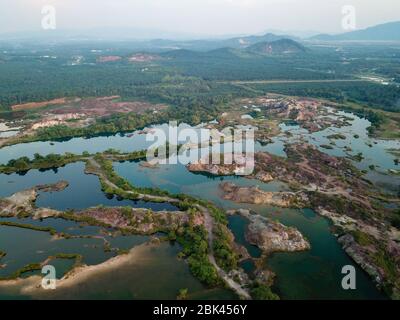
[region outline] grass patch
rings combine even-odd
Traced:
[[[5,221],[1,221],[0,224],[2,226],[16,227],[19,228],[30,229],[36,231],[47,232],[51,234],[52,235],[56,235],[57,233],[57,232],[54,228],[48,227],[41,227],[28,224],[22,224],[13,222]]]
[[[351,233],[354,238],[356,242],[362,246],[367,246],[373,244],[375,242],[373,237],[363,232],[358,230],[353,230],[355,231],[351,231]]]

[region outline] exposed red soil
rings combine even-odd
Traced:
[[[59,99],[48,100],[50,101],[37,102],[33,102],[22,104],[15,105],[11,106],[11,109],[14,111],[18,111],[27,110],[36,109],[51,105],[56,105],[65,104],[66,102],[66,98],[57,98]]]
[[[97,59],[97,62],[101,63],[112,62],[118,61],[122,59],[120,56],[102,56]]]
[[[64,106],[61,108],[57,108],[51,111],[52,114],[60,115],[65,114],[72,114],[77,113],[82,114],[88,117],[100,117],[107,116],[111,115],[115,113],[126,113],[135,112],[139,114],[147,111],[158,110],[156,111],[162,110],[167,108],[167,106],[162,104],[156,104],[156,105],[144,102],[137,101],[131,102],[127,102],[115,101],[121,97],[118,96],[112,96],[108,97],[94,98],[82,100],[79,104]]]
[[[160,57],[156,55],[142,54],[138,53],[140,54],[136,54],[130,57],[129,60],[131,62],[146,62],[158,60],[160,59]]]

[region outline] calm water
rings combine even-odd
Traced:
[[[41,291],[33,297],[37,299],[156,299],[175,299],[180,289],[184,288],[188,289],[189,297],[195,299],[236,299],[235,295],[230,291],[223,289],[208,289],[192,276],[185,261],[177,259],[177,255],[181,249],[178,245],[172,245],[165,242],[158,246],[148,246],[141,250],[137,257],[129,262],[119,266],[112,272],[100,272],[88,277],[84,282],[79,282],[77,285],[52,291]],[[14,288],[13,290],[5,289],[0,286],[0,299],[9,299],[13,298],[28,299],[32,298],[31,296],[22,296],[18,294],[18,288]],[[156,273],[157,277],[153,277]]]
[[[229,217],[228,216],[229,224],[229,228],[231,229],[235,236],[235,241],[240,244],[244,246],[247,250],[251,257],[256,258],[257,258],[261,257],[262,253],[262,251],[256,246],[252,245],[246,241],[245,236],[245,232],[249,223],[249,221],[245,218],[239,215],[234,215]]]
[[[77,288],[54,293],[50,297],[45,294],[36,296],[34,298],[74,298],[101,299],[106,298],[137,299],[156,298],[175,299],[180,288],[188,288],[190,295],[197,299],[234,299],[235,295],[228,290],[222,289],[211,290],[206,288],[196,279],[191,275],[186,262],[177,259],[177,255],[180,250],[178,246],[167,246],[162,245],[159,249],[153,250],[145,265],[124,266],[118,269],[118,273],[106,274],[91,279]],[[83,226],[75,222],[52,218],[41,221],[31,219],[1,218],[0,221],[7,221],[45,227],[52,227],[58,232],[63,232],[76,236],[101,236],[105,239],[91,238],[64,239],[54,240],[49,233],[14,227],[0,226],[0,249],[8,254],[1,260],[0,276],[7,276],[30,263],[39,263],[58,253],[69,253],[80,254],[84,257],[83,262],[89,265],[99,264],[116,255],[116,249],[129,249],[148,241],[150,237],[142,236],[120,236],[112,237],[104,234],[102,228],[91,226]],[[107,198],[101,190],[98,177],[90,175],[84,175],[84,163],[75,163],[54,171],[52,170],[42,172],[37,170],[30,171],[25,175],[0,175],[0,197],[10,196],[14,192],[32,187],[39,184],[54,183],[61,180],[66,180],[71,184],[62,192],[40,193],[37,203],[38,206],[64,210],[69,208],[80,209],[101,204],[107,206],[120,206],[125,205],[148,208],[155,210],[178,210],[175,206],[166,203],[136,202],[125,200],[120,201],[115,198]],[[73,260],[55,259],[50,262],[56,269],[58,279],[73,267]],[[15,298],[21,298],[28,299],[33,297],[19,295],[18,290],[6,290],[0,286],[0,299]],[[114,251],[107,253],[104,249],[104,239],[109,242]],[[162,275],[162,288],[159,280],[154,281],[154,273]],[[26,277],[40,272],[25,274]],[[127,279],[131,280],[127,286]]]
[[[117,173],[139,186],[149,187],[156,186],[174,193],[181,192],[212,201],[226,209],[239,208],[246,208],[270,218],[279,220],[286,225],[298,228],[311,243],[312,250],[300,253],[275,254],[267,260],[267,264],[277,275],[277,290],[283,298],[292,299],[322,298],[337,299],[378,299],[383,297],[366,274],[344,253],[336,239],[330,232],[330,227],[327,220],[318,216],[311,210],[282,209],[266,206],[239,204],[221,199],[221,192],[219,188],[221,181],[233,181],[238,185],[246,186],[251,185],[257,185],[264,190],[276,191],[288,189],[285,185],[280,183],[271,183],[267,184],[241,177],[220,177],[216,178],[190,173],[183,165],[164,165],[157,169],[150,169],[141,167],[136,163],[115,163],[114,166]],[[243,243],[253,257],[259,256],[259,250],[245,242],[243,233],[247,223],[245,219],[238,217],[229,217],[230,225],[239,243]],[[357,290],[349,292],[342,289],[340,285],[342,277],[341,270],[344,265],[355,265],[357,272]]]
[[[98,264],[110,258],[113,254],[109,252],[104,252],[104,242],[100,239],[86,239],[82,238],[53,240],[49,233],[14,227],[10,227],[0,226],[0,249],[8,254],[0,262],[6,266],[0,270],[0,276],[7,276],[19,269],[30,263],[39,263],[47,259],[47,257],[60,253],[78,253],[84,255],[84,262],[88,264]]]
[[[393,161],[397,158],[388,151],[390,149],[396,149],[400,150],[400,142],[396,140],[379,140],[368,137],[366,128],[370,125],[369,121],[355,117],[350,126],[346,126],[341,128],[331,127],[318,132],[310,133],[306,130],[301,128],[297,125],[289,125],[281,124],[280,127],[283,133],[273,139],[273,143],[264,147],[260,147],[260,150],[269,152],[281,156],[285,156],[284,147],[285,142],[295,143],[303,140],[311,144],[318,146],[320,151],[324,152],[331,155],[341,157],[345,157],[349,155],[355,156],[359,153],[363,154],[364,159],[359,162],[354,162],[358,168],[368,170],[370,165],[375,165],[378,171],[386,171],[389,169],[399,169],[399,166]],[[328,139],[327,137],[334,134],[340,134],[346,137],[345,139]],[[331,145],[333,149],[320,148],[321,145]],[[293,135],[288,138],[284,133],[289,132]],[[346,152],[345,147],[353,149],[351,151]],[[359,134],[358,138],[353,136]],[[333,140],[335,144],[331,144]]]
[[[6,163],[10,160],[25,156],[32,158],[36,152],[44,156],[52,153],[59,154],[64,154],[68,152],[78,154],[87,151],[90,153],[102,152],[111,148],[125,152],[129,152],[146,149],[155,142],[146,141],[146,134],[141,134],[141,131],[137,131],[130,134],[118,134],[114,135],[89,138],[74,138],[67,141],[41,142],[42,141],[14,145],[6,147],[0,149],[0,163]],[[168,126],[166,124],[155,126],[148,128],[156,128],[168,133]],[[182,124],[178,126],[179,131],[189,127],[187,124]]]
[[[288,142],[304,141],[318,146],[320,150],[328,154],[341,157],[352,156],[362,153],[364,158],[361,162],[353,162],[357,167],[370,173],[367,177],[372,179],[375,184],[383,180],[390,180],[389,184],[396,186],[400,185],[400,176],[386,175],[389,169],[400,170],[400,166],[395,164],[395,156],[387,150],[394,149],[400,150],[400,140],[381,140],[369,138],[367,129],[370,125],[370,121],[358,117],[351,113],[340,111],[335,116],[329,115],[333,118],[346,117],[350,125],[339,128],[331,127],[319,132],[310,133],[296,125],[283,123],[279,125],[283,133],[272,139],[272,143],[265,146],[255,143],[256,150],[269,152],[282,157],[287,157],[283,146]],[[52,142],[37,142],[8,146],[0,149],[0,163],[6,163],[10,160],[24,156],[31,158],[38,152],[43,155],[52,153],[63,154],[67,152],[79,154],[85,151],[92,153],[104,151],[111,148],[126,152],[145,149],[154,143],[146,140],[146,135],[137,131],[126,135],[117,134],[112,136],[88,138],[75,138],[68,141]],[[327,137],[333,134],[343,134],[347,139],[330,140]],[[152,127],[167,132],[169,127],[165,124]],[[184,123],[178,126],[178,132],[190,127]],[[331,145],[334,149],[326,149],[319,147],[323,145]],[[370,164],[376,166],[376,172],[369,169]],[[291,137],[286,136],[285,132],[291,132]],[[345,151],[346,147],[352,151]],[[333,140],[334,145],[330,144]]]
[[[84,163],[74,163],[58,169],[45,171],[31,170],[25,175],[14,174],[8,175],[0,174],[0,197],[6,197],[18,191],[24,190],[42,184],[56,183],[61,180],[65,180],[69,182],[69,186],[64,190],[59,192],[41,192],[36,203],[38,207],[45,207],[59,210],[76,209],[84,209],[90,207],[101,205],[110,206],[129,206],[141,208],[148,208],[155,211],[168,210],[178,210],[176,207],[168,203],[156,203],[141,201],[122,200],[115,197],[109,197],[102,192],[100,183],[97,176],[84,174]]]
[[[145,168],[134,162],[114,163],[116,171],[135,185],[143,187],[156,187],[175,193],[185,193],[212,201],[226,209],[247,208],[265,216],[276,219],[289,226],[296,226],[311,242],[312,250],[300,253],[279,253],[269,257],[265,264],[277,274],[276,289],[283,298],[294,299],[321,298],[355,298],[383,298],[373,284],[361,269],[357,267],[357,290],[349,292],[341,289],[341,268],[345,265],[354,263],[343,251],[330,231],[330,224],[311,210],[278,209],[273,207],[238,204],[221,199],[220,181],[232,181],[241,186],[257,185],[264,190],[270,191],[287,190],[286,184],[273,182],[268,184],[239,177],[213,178],[188,172],[183,165],[163,165],[156,169]],[[180,247],[164,244],[157,248],[144,253],[145,259],[140,263],[122,267],[116,272],[94,277],[77,288],[58,293],[58,298],[154,298],[157,291],[157,298],[174,299],[180,288],[189,288],[190,298],[233,298],[232,293],[225,290],[208,290],[191,276],[186,264],[176,258]],[[284,145],[286,141],[295,142],[301,139],[317,145],[331,144],[327,136],[337,133],[345,134],[346,140],[336,140],[332,150],[319,149],[324,152],[337,156],[346,156],[345,146],[351,148],[349,155],[355,155],[362,152],[365,159],[354,164],[368,171],[366,177],[386,190],[396,191],[400,183],[399,177],[386,175],[388,169],[399,169],[394,162],[394,156],[386,151],[390,148],[400,149],[400,141],[383,141],[371,139],[367,136],[368,121],[354,116],[351,125],[341,128],[329,128],[317,133],[309,133],[297,126],[281,124],[282,132],[289,131],[293,134],[289,139],[283,134],[273,139],[273,143],[263,146],[256,144],[256,149],[266,151],[285,158]],[[141,207],[156,210],[176,210],[173,205],[130,201],[107,197],[100,189],[98,177],[83,174],[84,163],[75,163],[56,170],[43,171],[33,170],[24,175],[0,175],[0,197],[9,196],[15,192],[41,184],[53,183],[66,179],[71,185],[61,192],[40,193],[36,205],[60,210],[81,209],[96,205]],[[105,261],[116,253],[104,251],[104,239],[87,239],[53,240],[48,233],[11,227],[0,227],[0,249],[8,253],[0,262],[7,265],[0,270],[0,275],[6,275],[29,263],[42,261],[50,255],[57,253],[82,253],[87,264],[95,264]],[[43,154],[58,153],[102,152],[111,147],[125,152],[144,149],[153,142],[146,142],[146,136],[136,133],[131,136],[119,135],[86,139],[78,138],[62,142],[37,142],[12,146],[0,149],[0,163],[5,163],[11,159],[23,156],[33,157],[36,152]],[[13,221],[43,226],[52,226],[58,231],[76,235],[102,235],[100,228],[79,225],[73,222],[55,219],[41,221],[10,219]],[[229,218],[229,224],[238,242],[244,245],[253,257],[258,257],[261,251],[245,242],[244,233],[247,223],[245,219],[233,216]],[[147,238],[135,237],[105,237],[114,248],[128,249],[144,242]],[[61,275],[71,268],[71,261],[58,259],[54,262]],[[18,292],[5,291],[0,288],[0,298],[19,297]],[[250,272],[255,267],[248,261],[243,263],[243,267]],[[372,164],[377,166],[377,171],[371,171],[368,167]],[[338,115],[351,116],[348,112]],[[154,274],[160,275],[154,282]]]

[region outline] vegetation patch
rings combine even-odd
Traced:
[[[253,299],[258,300],[280,300],[279,296],[273,293],[270,287],[264,284],[256,282],[256,283],[252,285],[250,292]]]
[[[39,263],[30,263],[15,272],[9,276],[0,276],[0,280],[11,280],[19,278],[23,276],[24,274],[36,271],[40,271],[42,269],[42,265]]]
[[[52,235],[56,235],[57,233],[57,232],[54,228],[50,227],[42,227],[29,224],[23,224],[7,221],[0,221],[0,225],[2,226],[15,227],[19,228],[30,229],[36,231],[47,232],[51,234]]]
[[[208,250],[207,235],[206,231],[203,227],[199,226],[194,227],[188,224],[186,227],[178,231],[176,239],[183,247],[182,254],[187,260],[191,271],[196,278],[205,283],[212,286],[216,286],[221,284],[221,281],[216,270],[209,260],[208,255]]]
[[[340,140],[346,140],[346,136],[342,134],[333,134],[326,137],[329,139]]]
[[[83,156],[67,153],[64,155],[54,154],[50,154],[46,156],[42,156],[36,152],[33,159],[29,159],[28,157],[22,157],[17,159],[13,159],[9,161],[6,165],[0,165],[0,173],[10,174],[16,172],[26,172],[33,169],[39,169],[43,170],[47,169],[63,167],[67,164],[83,160]]]

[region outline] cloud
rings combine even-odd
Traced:
[[[341,9],[343,5],[348,4],[348,0],[332,0],[328,1],[314,0],[0,0],[0,33],[5,32],[40,28],[41,10],[42,5],[53,4],[57,10],[57,25],[64,29],[81,29],[108,26],[124,26],[142,28],[148,28],[208,35],[238,34],[262,32],[269,29],[294,30],[316,30],[322,32],[341,32]],[[361,0],[352,0],[351,3],[356,7],[358,27],[363,27],[388,21],[399,20],[400,4],[399,0],[382,0],[378,2]]]
[[[253,7],[261,5],[259,0],[224,0],[224,2],[229,4],[231,5],[243,7]]]

